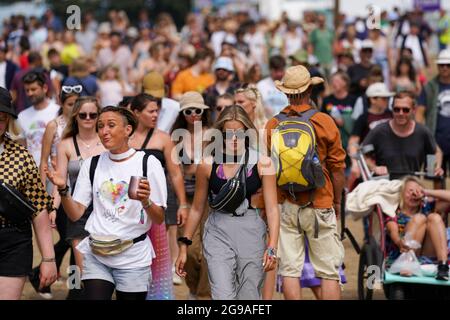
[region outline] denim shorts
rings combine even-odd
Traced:
[[[124,292],[148,292],[152,278],[151,266],[131,269],[120,269],[108,267],[102,263],[92,254],[84,254],[83,269],[81,280],[104,280],[113,283],[117,291]]]

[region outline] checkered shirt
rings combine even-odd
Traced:
[[[53,205],[52,199],[46,191],[41,181],[38,169],[34,160],[25,147],[11,140],[9,137],[5,136],[4,143],[4,150],[0,157],[0,180],[8,184],[20,192],[30,200],[37,210],[34,215],[33,218],[37,216],[42,210],[46,209],[50,212]],[[0,224],[6,224],[11,223],[0,214]]]

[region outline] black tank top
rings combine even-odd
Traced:
[[[147,153],[156,157],[160,162],[164,169],[166,164],[164,154],[161,150],[155,149],[147,149],[145,148],[150,140],[152,135],[154,131],[153,127],[152,129],[150,129],[147,135],[141,148],[141,150],[146,152]]]
[[[251,196],[255,194],[262,186],[262,182],[258,172],[256,163],[248,173],[247,171],[246,184],[246,197],[249,203],[249,207],[251,208],[250,204],[251,202]],[[225,183],[227,182],[226,178],[222,178],[218,176],[217,172],[220,166],[221,165],[213,161],[209,183],[209,188],[213,194],[217,194]]]

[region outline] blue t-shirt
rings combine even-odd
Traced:
[[[439,83],[439,88],[437,100],[437,106],[438,110],[437,123],[435,135],[436,140],[445,155],[450,155],[450,84],[445,84]],[[422,90],[419,99],[419,104],[426,106],[426,95],[425,90]]]
[[[86,77],[82,78],[78,78],[70,76],[66,78],[63,82],[63,86],[72,86],[81,85],[83,86],[83,90],[80,96],[95,96],[98,89],[96,76],[89,75]]]

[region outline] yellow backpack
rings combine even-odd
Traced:
[[[275,118],[279,121],[272,135],[271,144],[271,154],[276,167],[277,179],[277,184],[280,188],[289,192],[295,200],[295,193],[301,192],[312,191],[317,188],[323,187],[325,183],[325,179],[316,148],[316,141],[315,130],[309,119],[318,111],[314,109],[310,109],[302,113],[293,111],[289,114],[283,113],[278,114]]]

